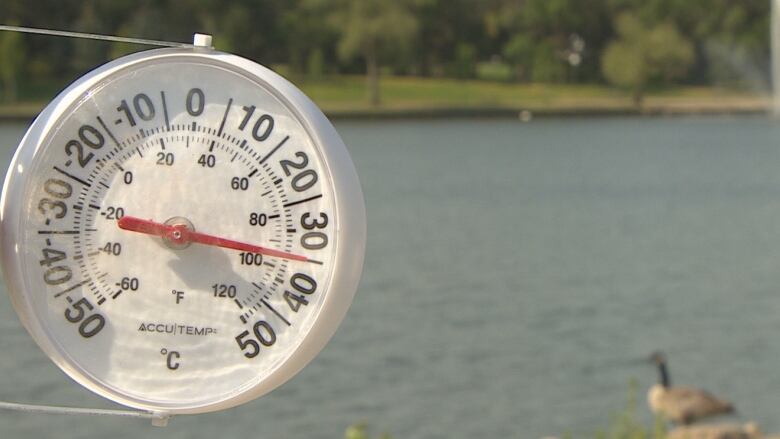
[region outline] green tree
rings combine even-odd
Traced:
[[[330,20],[339,32],[338,51],[340,58],[347,60],[359,55],[365,60],[369,97],[371,105],[380,105],[379,79],[380,75],[380,63],[408,48],[417,32],[417,21],[408,2],[397,0],[339,0],[334,3]]]
[[[418,22],[419,30],[416,35],[411,50],[417,63],[416,69],[420,74],[432,76],[457,75],[458,71],[458,59],[462,59],[464,45],[473,47],[474,63],[478,62],[477,55],[485,53],[491,53],[490,47],[486,47],[487,38],[483,29],[482,17],[487,2],[470,0],[415,0],[415,16]]]
[[[71,66],[76,72],[85,72],[106,61],[107,59],[107,45],[103,43],[96,44],[95,40],[79,39],[73,39],[72,43],[73,51]],[[99,13],[90,2],[85,2],[80,13],[74,24],[76,29],[81,32],[102,34],[100,33],[106,33],[102,27],[103,23],[98,14]]]
[[[672,23],[663,23],[650,27],[645,26],[639,19],[627,12],[617,17],[616,26],[618,39],[609,43],[602,55],[602,71],[606,79],[614,85],[630,89],[635,105],[641,106],[643,96],[650,81],[659,79],[667,81],[684,76],[694,60],[694,53],[692,44],[682,36]]]
[[[612,35],[610,12],[609,6],[605,0],[489,0],[490,6],[484,13],[485,32],[493,36],[499,44],[499,50],[515,67],[517,75],[537,81],[548,82],[559,82],[567,79],[584,78],[594,81],[601,78],[598,53]],[[567,74],[569,67],[567,63],[568,55],[573,51],[572,42],[575,40],[583,42],[587,47],[587,51],[579,50],[580,62],[577,67],[577,75]]]
[[[605,64],[622,64],[623,68],[613,68],[609,75],[622,77],[618,82],[647,84],[668,77],[688,83],[765,86],[769,68],[769,1],[701,0],[278,0],[37,0],[34,9],[27,0],[1,0],[0,23],[21,23],[33,27],[80,31],[187,42],[194,32],[212,33],[217,49],[230,51],[268,65],[287,65],[291,73],[309,74],[367,72],[371,100],[379,101],[379,73],[381,69],[431,76],[472,76],[475,67],[488,60],[505,61],[514,65],[518,79],[548,82],[564,81],[599,82],[606,78]],[[25,89],[42,96],[108,58],[145,48],[63,38],[37,36],[24,38],[22,67]],[[630,49],[637,39],[626,38],[617,25],[617,18],[628,11],[647,35],[652,29],[671,38],[669,46],[677,49],[675,35],[692,44],[694,61],[681,74],[658,73],[644,67],[649,60]],[[573,41],[584,41],[576,68],[569,65]],[[685,43],[679,53],[688,51]]]
[[[11,32],[5,31],[0,33],[0,74],[0,82],[2,82],[3,98],[5,102],[16,102],[18,95],[18,80],[25,62],[25,52],[21,34],[16,32]]]
[[[522,34],[517,34],[510,39],[504,46],[503,51],[504,56],[513,66],[515,70],[515,80],[522,81],[528,77],[532,65],[534,49],[534,42],[528,35]]]
[[[695,62],[684,80],[702,84],[725,83],[765,82],[769,69],[769,53],[770,1],[743,1],[721,0],[695,1],[687,0],[608,0],[613,15],[617,16],[622,11],[630,11],[645,23],[672,22],[683,36],[694,44]]]
[[[326,0],[297,0],[294,6],[283,13],[281,23],[286,35],[285,44],[287,51],[287,63],[292,74],[305,74],[312,78],[320,77],[328,71],[328,63],[333,64],[336,58],[335,49],[337,34],[323,17],[327,16],[330,9],[330,3]]]
[[[454,60],[452,67],[452,74],[459,79],[464,79],[473,78],[476,72],[477,56],[477,50],[472,44],[464,43],[460,43],[456,48]]]

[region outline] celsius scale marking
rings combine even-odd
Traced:
[[[8,171],[2,197],[2,260],[11,298],[22,322],[40,346],[64,372],[89,389],[121,404],[165,415],[213,411],[244,403],[281,385],[310,361],[334,333],[354,295],[362,266],[365,241],[365,213],[357,175],[341,139],[316,106],[284,79],[249,60],[201,47],[146,51],[116,60],[86,75],[58,96],[37,118],[22,142]]]

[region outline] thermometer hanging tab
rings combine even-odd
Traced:
[[[67,375],[96,393],[126,406],[166,414],[200,413],[232,407],[265,394],[291,378],[325,346],[349,307],[360,277],[365,245],[365,211],[357,174],[342,140],[320,110],[291,83],[252,61],[211,49],[210,36],[197,36],[192,47],[146,51],[118,59],[80,78],[46,107],[24,137],[8,170],[0,204],[2,265],[12,301],[23,324],[41,348]]]

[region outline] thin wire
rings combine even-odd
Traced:
[[[170,47],[190,48],[195,47],[193,44],[156,40],[122,37],[88,33],[44,29],[4,25],[0,25],[0,31],[12,31],[26,33],[66,37],[118,42],[135,44]]]
[[[32,413],[53,414],[80,415],[113,416],[150,419],[156,425],[164,425],[169,417],[168,415],[158,414],[152,412],[121,410],[63,407],[23,404],[0,401],[0,409]]]

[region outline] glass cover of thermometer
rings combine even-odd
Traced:
[[[246,59],[204,48],[154,50],[121,58],[81,78],[47,107],[27,133],[9,169],[2,197],[2,262],[12,301],[24,325],[42,348],[68,375],[97,393],[128,406],[167,413],[197,413],[231,407],[266,393],[289,379],[316,355],[337,328],[358,286],[365,244],[365,213],[358,179],[345,147],[328,120],[299,90],[277,75]]]

